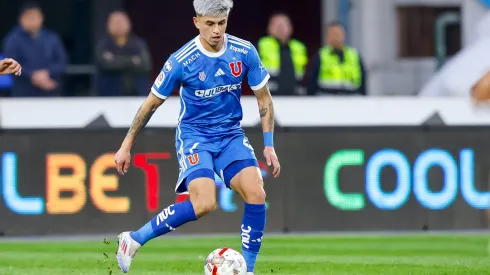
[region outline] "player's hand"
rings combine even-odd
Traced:
[[[15,74],[16,76],[20,76],[21,74],[21,65],[15,60],[10,58],[6,58],[2,60],[0,60],[0,75],[3,74]]]
[[[266,160],[267,165],[270,166],[272,165],[273,167],[273,174],[274,178],[278,178],[280,174],[280,164],[278,160],[278,158],[273,147],[267,146],[266,146],[264,150],[264,156]]]
[[[119,149],[115,156],[115,161],[117,170],[119,174],[123,175],[126,173],[127,173],[131,160],[131,156],[129,150],[127,150],[123,148]]]

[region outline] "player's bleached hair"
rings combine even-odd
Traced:
[[[233,7],[233,0],[194,0],[193,4],[197,16],[221,17],[225,17],[229,15],[230,12]]]

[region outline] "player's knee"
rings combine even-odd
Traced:
[[[197,217],[199,218],[203,216],[216,209],[216,185],[214,181],[214,171],[207,169],[203,169],[192,172],[186,180],[190,182],[187,184],[190,196],[190,199],[193,205],[194,211]]]
[[[264,204],[266,200],[266,193],[263,187],[263,185],[262,181],[259,183],[251,185],[247,188],[246,189],[244,193],[246,202],[250,204]]]
[[[251,166],[241,170],[231,181],[231,185],[242,197],[247,203],[252,204],[264,204],[266,199],[266,195],[265,191],[263,187],[263,180],[257,167]]]
[[[194,200],[196,201],[192,201],[195,213],[197,217],[202,217],[216,209],[217,207],[216,201],[215,197],[205,197],[201,198],[198,198]]]

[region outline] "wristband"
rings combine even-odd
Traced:
[[[268,146],[272,147],[274,146],[273,141],[273,132],[265,132],[263,133],[264,139],[264,146]]]

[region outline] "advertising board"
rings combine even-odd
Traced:
[[[486,228],[488,224],[487,210],[490,206],[489,182],[490,130],[475,127],[426,129],[411,128],[351,128],[277,131],[275,139],[276,148],[282,165],[282,173],[279,179],[270,178],[270,170],[262,161],[262,133],[254,129],[247,131],[247,135],[261,162],[261,172],[264,177],[268,208],[267,231],[274,231],[417,230],[424,228],[435,229],[473,229]],[[132,164],[128,174],[120,176],[115,172],[114,155],[125,132],[119,130],[99,131],[80,131],[53,130],[49,131],[4,132],[0,137],[1,194],[0,199],[0,231],[7,235],[92,233],[115,232],[134,229],[143,224],[168,205],[180,200],[173,191],[178,174],[178,163],[175,155],[173,130],[153,130],[142,133],[132,153]],[[198,222],[186,225],[178,232],[239,232],[243,209],[243,201],[236,193],[226,188],[216,174],[218,210]]]

